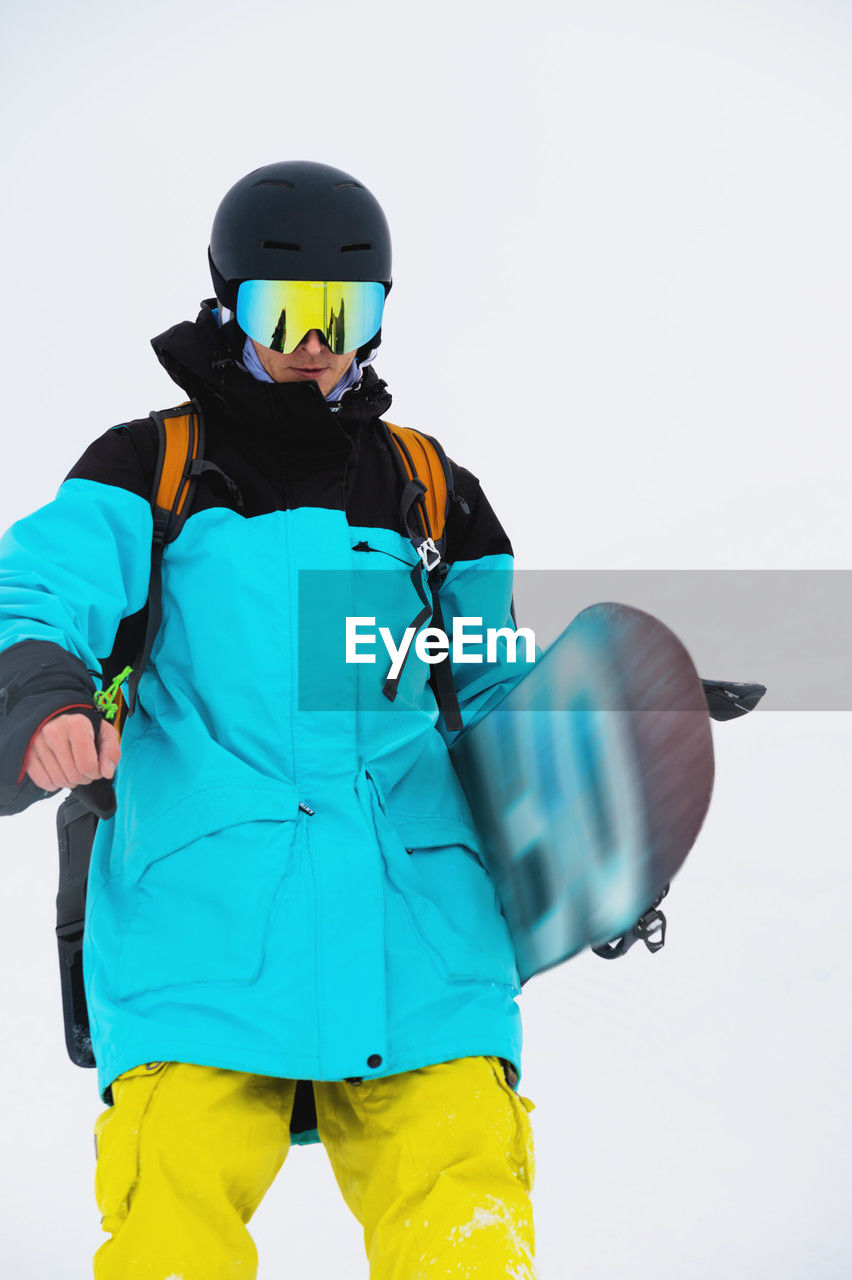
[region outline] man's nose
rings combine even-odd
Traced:
[[[327,344],[320,330],[316,329],[312,329],[305,334],[299,345],[304,348],[307,353],[313,356],[318,355]]]

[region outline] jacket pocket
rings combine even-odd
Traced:
[[[298,803],[291,784],[270,782],[249,786],[214,786],[198,792],[142,828],[133,844],[124,853],[121,870],[124,891],[131,900],[128,922],[120,940],[116,971],[116,987],[119,998],[169,987],[197,984],[250,983],[257,978],[264,958],[266,934],[276,900],[290,869]]]
[[[511,988],[516,995],[520,988],[513,947],[492,879],[478,858],[474,839],[425,834],[423,822],[413,823],[408,830],[394,821],[398,843],[386,852],[385,863],[390,883],[403,898],[413,924],[440,971],[451,980],[495,983]]]

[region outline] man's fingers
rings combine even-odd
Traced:
[[[59,790],[65,785],[61,780],[60,771],[55,757],[51,751],[42,744],[41,749],[36,750],[35,745],[29,752],[26,765],[27,772],[34,784],[43,790],[54,792]]]
[[[44,790],[56,791],[66,787],[70,789],[103,778],[112,779],[121,755],[120,736],[112,724],[104,720],[99,726],[97,744],[95,738],[95,726],[87,716],[70,712],[61,714],[45,724],[34,737],[26,762],[26,769],[33,782]]]
[[[35,750],[30,750],[27,759],[27,773],[42,791],[61,791],[61,782],[57,782],[54,775],[42,760],[41,755],[37,755]]]
[[[58,790],[62,788],[72,788],[92,781],[102,776],[95,741],[94,725],[88,717],[79,713],[63,713],[46,723],[33,738],[25,767],[35,783],[45,789]]]
[[[105,720],[101,723],[98,744],[98,763],[101,776],[109,778],[113,777],[121,755],[120,736],[113,724]]]
[[[72,788],[93,779],[97,766],[94,745],[94,727],[86,715],[68,713],[56,717],[45,724],[36,739],[34,744],[43,756],[43,747],[49,748],[55,757],[59,772],[50,767],[53,775],[60,778],[61,786]],[[78,752],[81,760],[89,760],[89,768],[83,771],[76,758]]]
[[[94,725],[87,719],[82,724],[79,717],[74,725],[68,725],[67,745],[73,767],[78,776],[77,785],[81,782],[89,782],[100,776],[98,757],[95,741]]]

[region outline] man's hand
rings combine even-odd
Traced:
[[[26,770],[35,785],[46,791],[54,792],[64,788],[72,788],[89,783],[99,778],[113,779],[121,754],[119,733],[106,719],[101,722],[97,744],[93,724],[87,716],[69,711],[49,720],[39,731],[31,743],[26,760]]]

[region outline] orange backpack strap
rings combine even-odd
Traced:
[[[446,456],[434,440],[415,430],[386,423],[390,437],[400,456],[407,480],[420,480],[424,486],[421,509],[424,516],[427,535],[437,543],[443,537],[452,483],[452,476]]]
[[[452,467],[439,443],[433,438],[415,430],[383,422],[387,440],[403,482],[402,513],[404,526],[424,565],[430,571],[443,561],[445,546],[445,528],[448,512],[455,498]]]
[[[154,540],[162,539],[164,545],[176,537],[188,513],[187,499],[194,481],[193,463],[203,452],[203,425],[200,413],[193,402],[186,402],[172,409],[151,412],[150,417],[158,429],[159,448],[152,495],[152,509],[154,516]]]

